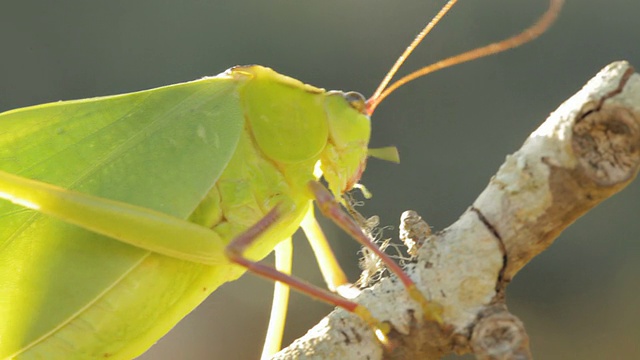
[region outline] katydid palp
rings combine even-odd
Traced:
[[[268,214],[275,214],[275,219],[243,255],[259,261],[311,216],[311,202],[317,196],[306,185],[319,177],[318,164],[333,193],[338,196],[356,184],[365,166],[369,133],[369,116],[384,96],[374,96],[368,107],[353,93],[326,92],[258,66],[234,68],[216,77],[135,93],[101,98],[55,103],[11,111],[0,115],[0,196],[13,202],[0,204],[3,224],[0,242],[0,358],[58,357],[63,358],[101,357],[128,358],[143,352],[219,285],[239,277],[246,269],[232,264],[225,254],[225,246]],[[170,161],[177,166],[172,173],[154,171],[154,162]]]

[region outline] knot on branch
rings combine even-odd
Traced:
[[[573,140],[572,145],[580,167],[584,174],[597,184],[601,186],[611,186],[628,180],[635,174],[640,163],[640,118],[628,109],[617,106],[604,107],[593,111],[588,111],[578,120],[573,128]]]
[[[507,311],[506,307],[502,305],[498,305],[487,308],[479,314],[479,320],[475,325],[472,334],[471,341],[471,345],[473,352],[478,360],[500,360],[513,359],[522,360],[531,359],[532,357],[529,347],[529,337],[526,332],[523,323],[515,316]]]

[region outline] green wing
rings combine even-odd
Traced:
[[[186,219],[210,190],[233,154],[244,125],[235,79],[223,76],[129,94],[76,101],[60,102],[0,113],[0,170],[82,192],[149,208]],[[150,253],[0,200],[0,359],[16,356],[54,358],[68,352],[80,357],[108,356],[130,345],[132,339],[152,337],[149,332],[164,333],[184,314],[185,310],[170,311],[166,314],[155,314],[152,309],[170,308],[180,293],[200,282],[203,266]],[[160,315],[164,316],[165,325],[159,326],[153,320]],[[86,344],[86,338],[92,337],[103,344]],[[139,299],[139,291],[147,291],[149,299]],[[104,315],[119,318],[102,324]],[[132,354],[144,351],[144,347],[127,350]],[[135,304],[128,308],[122,304]],[[200,300],[186,299],[192,303]]]

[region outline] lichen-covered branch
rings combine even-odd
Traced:
[[[339,309],[330,314],[304,336],[276,355],[276,359],[436,359],[448,353],[474,353],[478,359],[530,359],[529,340],[521,321],[508,312],[504,303],[504,289],[515,274],[535,256],[551,245],[561,232],[575,220],[599,203],[622,189],[634,179],[640,166],[640,77],[626,62],[617,62],[606,67],[581,90],[558,108],[525,142],[521,149],[509,156],[470,208],[453,224],[444,230],[432,235],[425,232],[425,225],[414,212],[403,216],[403,237],[417,252],[416,260],[405,269],[426,295],[444,308],[444,326],[424,321],[419,307],[411,301],[400,284],[388,278],[361,293],[356,300],[367,306],[379,320],[388,322],[393,326],[386,345],[377,340],[370,328],[357,317]]]

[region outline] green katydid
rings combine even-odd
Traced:
[[[10,201],[0,202],[0,358],[130,358],[143,352],[221,284],[238,278],[248,268],[359,314],[375,327],[378,323],[363,307],[329,293],[322,293],[256,262],[277,248],[282,257],[287,255],[287,240],[300,225],[316,245],[331,290],[347,282],[326,247],[313,216],[312,202],[320,198],[331,216],[342,216],[317,181],[322,175],[337,198],[357,184],[366,162],[370,129],[369,118],[380,101],[400,85],[432,71],[512,47],[532,39],[547,28],[559,10],[561,0],[552,1],[552,7],[538,23],[520,35],[426,67],[384,90],[397,65],[369,102],[354,93],[327,92],[259,66],[236,67],[218,76],[141,92],[84,100],[59,102],[10,111],[0,115],[0,197]],[[430,319],[438,320],[437,307],[424,299],[397,266],[387,259],[387,264],[404,282]],[[425,34],[456,1],[450,1],[425,29]],[[366,242],[346,217],[341,223]],[[173,163],[173,172],[164,172],[162,162]]]

